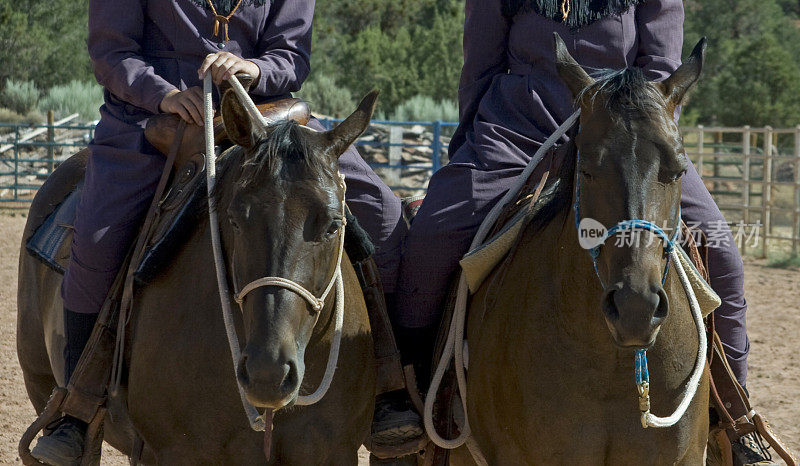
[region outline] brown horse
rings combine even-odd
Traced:
[[[221,314],[207,217],[157,278],[135,292],[128,383],[122,400],[112,398],[104,436],[115,448],[130,454],[133,428],[146,443],[145,462],[165,464],[264,464],[263,433],[251,431],[237,389],[237,377],[250,403],[275,410],[270,462],[286,464],[357,464],[357,450],[369,431],[375,392],[374,358],[369,323],[361,290],[349,260],[345,255],[342,266],[345,310],[339,363],[329,390],[320,402],[305,407],[293,406],[299,393],[310,393],[321,383],[334,333],[334,299],[328,298],[323,309],[317,313],[301,296],[285,288],[262,287],[248,293],[234,319],[242,349],[242,359],[233,368]],[[229,282],[243,285],[266,275],[294,280],[319,297],[334,273],[343,221],[344,192],[337,173],[338,157],[367,128],[378,94],[368,94],[355,113],[331,132],[317,132],[289,121],[261,129],[252,123],[238,100],[229,91],[222,102],[223,119],[230,137],[238,144],[222,155],[215,197]],[[24,244],[33,227],[29,224],[20,259],[19,290],[18,352],[28,393],[37,411],[41,411],[51,390],[63,376],[58,334],[62,306],[59,296],[61,277],[25,252]],[[55,172],[39,195],[55,197],[35,200],[30,219],[39,219],[61,189],[60,184],[72,186],[80,174],[81,161],[71,161]]]
[[[490,275],[472,299],[467,328],[469,347],[467,406],[473,436],[489,464],[702,464],[708,432],[708,377],[706,372],[686,414],[671,428],[642,428],[634,376],[634,350],[649,348],[652,408],[656,415],[669,415],[678,404],[697,357],[699,340],[685,293],[672,267],[662,286],[666,258],[661,240],[648,241],[646,232],[632,245],[609,238],[599,251],[596,273],[590,253],[579,245],[575,216],[595,219],[608,228],[628,219],[641,219],[674,229],[679,219],[681,176],[688,164],[673,116],[675,108],[700,75],[705,43],[698,44],[690,59],[663,83],[648,83],[639,70],[612,71],[595,82],[569,54],[560,38],[555,38],[558,72],[580,104],[581,113],[575,151],[566,156],[555,180],[543,192],[534,218],[524,231],[512,257]],[[472,462],[464,447],[452,456],[455,463]]]

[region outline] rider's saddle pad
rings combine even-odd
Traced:
[[[200,216],[205,213],[206,201],[204,146],[201,126],[188,125],[185,130],[169,185],[160,201],[153,225],[149,232],[143,232],[148,235],[146,251],[136,269],[135,278],[141,285],[151,281],[180,245],[184,243],[192,232]],[[72,234],[78,204],[81,196],[82,182],[78,182],[76,186],[44,220],[26,242],[28,252],[59,273],[64,274],[69,260]],[[311,117],[307,105],[298,99],[287,99],[258,106],[267,121],[291,119],[305,125]],[[171,115],[159,115],[149,120],[145,134],[149,142],[163,152],[167,152],[177,131],[179,119]],[[224,147],[229,144],[221,121],[215,120],[215,143]]]

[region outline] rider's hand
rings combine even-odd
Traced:
[[[188,123],[203,126],[203,96],[201,87],[196,86],[183,91],[175,90],[170,91],[162,100],[159,106],[161,112],[177,114]]]
[[[256,82],[260,76],[260,68],[254,63],[239,57],[229,52],[219,52],[207,55],[198,72],[199,79],[203,79],[208,71],[210,70],[214,83],[219,84],[223,81],[240,72],[246,73],[252,76]]]

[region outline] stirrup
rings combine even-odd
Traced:
[[[18,445],[18,454],[23,463],[27,466],[44,464],[32,456],[30,446],[40,432],[46,432],[48,427],[62,415],[62,408],[69,392],[65,387],[55,387],[43,411],[25,431]],[[97,450],[97,442],[102,440],[99,435],[106,410],[101,406],[88,424],[85,442],[80,464],[82,466],[90,466],[96,464],[96,459],[92,453]]]

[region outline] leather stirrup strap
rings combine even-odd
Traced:
[[[124,349],[126,337],[125,330],[128,323],[132,302],[135,270],[144,253],[146,246],[148,234],[153,225],[158,210],[158,206],[165,190],[183,139],[184,132],[187,125],[185,121],[181,120],[178,127],[164,166],[163,171],[143,224],[138,235],[135,248],[127,269],[120,305],[119,316],[117,324],[116,345],[110,383],[110,390],[117,391],[121,382],[123,360],[124,362]]]

